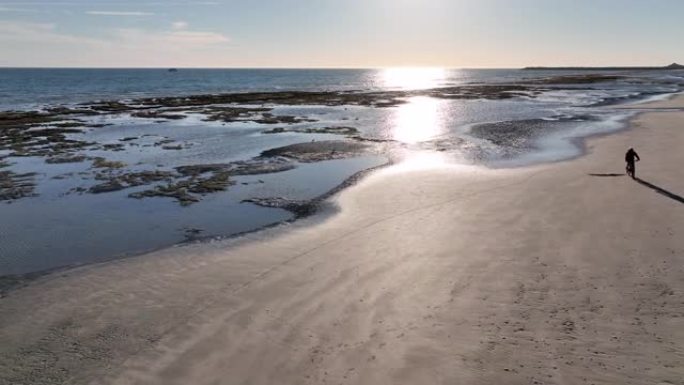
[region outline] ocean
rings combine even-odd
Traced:
[[[632,113],[614,106],[667,96],[684,90],[684,71],[564,71],[501,69],[177,69],[0,69],[0,241],[0,276],[17,275],[96,262],[137,254],[183,242],[231,236],[296,219],[312,212],[326,194],[359,172],[382,165],[428,159],[493,168],[516,167],[571,158],[582,154],[581,138],[621,130]]]

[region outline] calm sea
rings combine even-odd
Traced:
[[[258,91],[301,90],[375,90],[437,87],[499,82],[515,82],[523,79],[555,76],[560,73],[553,71],[523,71],[515,69],[460,69],[418,72],[386,69],[181,69],[173,73],[165,69],[28,69],[0,68],[0,110],[30,108],[47,105],[85,102],[97,100],[127,99],[145,96],[161,96]],[[606,88],[618,96],[627,93],[668,91],[673,87],[655,82],[651,84],[603,84],[598,88]],[[661,80],[676,77],[669,73],[654,73],[638,75]],[[563,74],[571,74],[573,71],[563,71]]]

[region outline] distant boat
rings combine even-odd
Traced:
[[[178,69],[174,68],[170,68],[169,70],[168,68],[168,72],[178,72]]]

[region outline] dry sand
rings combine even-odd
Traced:
[[[464,167],[378,172],[334,198],[342,210],[330,218],[250,235],[247,239],[168,249],[151,255],[80,268],[44,277],[0,300],[0,384],[641,384],[684,384],[684,198],[684,146],[684,111],[662,111],[639,116],[629,131],[588,141],[588,155],[568,162],[511,170],[491,170]],[[648,184],[639,183],[624,176],[592,176],[588,174],[623,174],[623,153],[633,145],[642,157],[637,172]],[[683,97],[662,107],[683,108]]]

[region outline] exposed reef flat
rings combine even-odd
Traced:
[[[258,157],[250,160],[219,164],[198,164],[175,167],[174,171],[153,170],[141,171],[120,170],[118,166],[97,173],[95,178],[99,183],[89,188],[87,193],[98,194],[123,190],[135,187],[152,185],[149,189],[128,194],[130,197],[139,199],[153,197],[165,197],[175,199],[179,204],[186,206],[200,201],[202,196],[217,192],[224,191],[235,182],[229,179],[233,176],[266,174],[287,171],[296,167],[295,163],[282,157],[275,158]]]
[[[336,124],[312,126],[321,115],[311,118],[301,112],[312,106],[334,107],[355,106],[379,109],[397,107],[418,96],[440,99],[482,100],[502,100],[516,98],[534,98],[546,91],[564,88],[560,84],[569,84],[576,90],[584,85],[620,80],[623,76],[610,74],[580,74],[521,80],[516,83],[469,84],[420,90],[350,91],[292,91],[209,94],[168,97],[150,97],[127,100],[105,100],[69,106],[55,106],[33,111],[0,111],[0,154],[6,158],[19,157],[41,158],[49,165],[65,165],[91,162],[90,176],[95,183],[72,191],[100,194],[148,185],[150,189],[131,193],[136,198],[159,196],[173,197],[185,204],[196,202],[203,195],[227,189],[231,184],[222,180],[223,176],[250,175],[285,171],[295,168],[297,163],[308,163],[381,153],[380,143],[386,149],[402,145],[383,138],[364,137],[356,127]],[[117,138],[113,141],[100,142],[85,139],[91,133],[111,124],[108,120],[120,117],[152,121],[161,123],[179,120],[231,123],[246,123],[277,127],[261,130],[261,134],[285,134],[339,135],[345,139],[340,141],[327,140],[294,144],[265,150],[261,155],[245,161],[232,162],[206,175],[186,175],[179,171],[161,167],[143,169],[106,155],[136,148],[153,147],[167,151],[182,151],[194,146],[190,140],[178,141],[164,135],[157,135],[154,141],[148,140],[146,133]],[[531,134],[541,122],[520,121],[516,123],[506,122],[475,127],[472,135],[522,151],[532,146]],[[2,175],[4,200],[11,201],[35,194],[35,174],[15,172],[6,165]],[[428,141],[420,146],[445,151],[458,140]],[[200,162],[182,167],[204,166]]]
[[[538,150],[539,145],[538,140],[544,136],[555,133],[569,130],[571,127],[580,123],[596,120],[593,116],[579,116],[557,116],[554,120],[540,119],[530,119],[477,124],[471,127],[469,134],[477,138],[484,139],[493,144],[503,152],[499,154],[502,160],[510,159],[523,154],[529,153],[533,150]],[[483,153],[480,157],[485,157]]]
[[[144,98],[122,101],[98,101],[70,106],[55,106],[33,111],[0,111],[0,154],[7,158],[18,157],[42,158],[49,165],[64,165],[91,162],[91,168],[82,177],[90,176],[95,183],[89,186],[74,188],[71,192],[100,194],[149,185],[149,189],[132,193],[130,197],[139,198],[158,196],[173,198],[185,205],[199,201],[203,195],[225,190],[231,185],[230,176],[280,172],[295,168],[297,163],[310,163],[378,153],[378,144],[387,141],[362,137],[357,128],[348,126],[301,127],[300,123],[313,123],[317,120],[301,115],[275,113],[275,106],[362,106],[372,108],[388,108],[405,104],[410,97],[423,96],[445,99],[485,99],[498,100],[519,97],[533,97],[548,88],[547,84],[505,84],[473,85],[409,91],[396,90],[367,92],[355,91],[303,92],[299,91],[236,93],[174,97]],[[172,170],[160,168],[141,170],[120,160],[107,159],[106,153],[121,152],[133,147],[158,147],[162,150],[183,150],[193,143],[179,143],[164,136],[152,143],[144,142],[144,135],[130,136],[116,139],[116,143],[90,141],[85,134],[112,124],[102,120],[121,115],[160,122],[186,119],[191,116],[199,116],[200,120],[211,122],[235,123],[244,122],[267,125],[283,125],[261,132],[265,134],[294,133],[299,134],[332,134],[348,137],[339,141],[322,141],[295,144],[263,151],[260,156],[244,161],[232,162],[202,173],[186,174],[193,167],[203,168],[206,164],[188,165]],[[6,161],[1,176],[2,200],[11,201],[35,195],[34,173],[14,173]],[[57,180],[67,178],[63,175],[52,179]]]
[[[212,193],[226,190],[230,185],[235,183],[230,178],[230,173],[226,171],[216,171],[207,176],[193,176],[188,179],[156,186],[150,189],[128,195],[133,198],[158,197],[167,197],[176,199],[183,207],[200,201],[200,196]]]
[[[37,111],[6,111],[0,113],[0,150],[9,151],[9,156],[41,156],[48,157],[62,155],[91,145],[91,143],[67,138],[67,134],[80,134],[82,130],[74,126],[86,126],[81,122],[74,122],[70,116],[65,116],[60,113],[56,113]]]
[[[34,195],[35,183],[33,179],[35,173],[28,173],[18,174],[8,170],[2,170],[9,165],[0,161],[0,201],[11,201]]]
[[[246,117],[258,112],[269,112],[271,108],[263,106],[274,105],[290,106],[303,105],[342,106],[392,107],[406,102],[405,98],[416,96],[427,96],[451,99],[505,99],[542,90],[535,83],[531,83],[470,85],[406,91],[402,90],[378,91],[326,91],[318,92],[296,91],[260,92],[193,95],[178,97],[142,98],[129,101],[112,101],[80,104],[79,108],[100,112],[119,112],[142,111],[161,108],[173,109],[179,111],[186,109],[198,111],[207,106],[212,106],[205,113],[217,112],[216,120],[222,120],[224,116],[233,119]],[[76,113],[78,112],[61,110],[62,113]]]
[[[356,141],[317,141],[284,146],[262,152],[259,156],[247,161],[240,161],[222,164],[204,164],[181,166],[175,168],[175,172],[159,172],[127,173],[103,175],[106,182],[91,188],[91,193],[108,192],[163,181],[167,183],[143,191],[130,194],[132,198],[161,197],[175,198],[181,205],[186,206],[200,201],[202,196],[225,190],[234,183],[229,177],[233,176],[269,174],[287,171],[296,168],[296,162],[308,163],[347,158],[368,154],[372,152],[374,146]]]
[[[154,171],[126,172],[101,172],[95,175],[95,179],[102,182],[91,187],[88,191],[94,194],[123,190],[127,188],[145,185],[156,182],[166,181],[169,182],[173,179],[174,173],[156,170]]]

